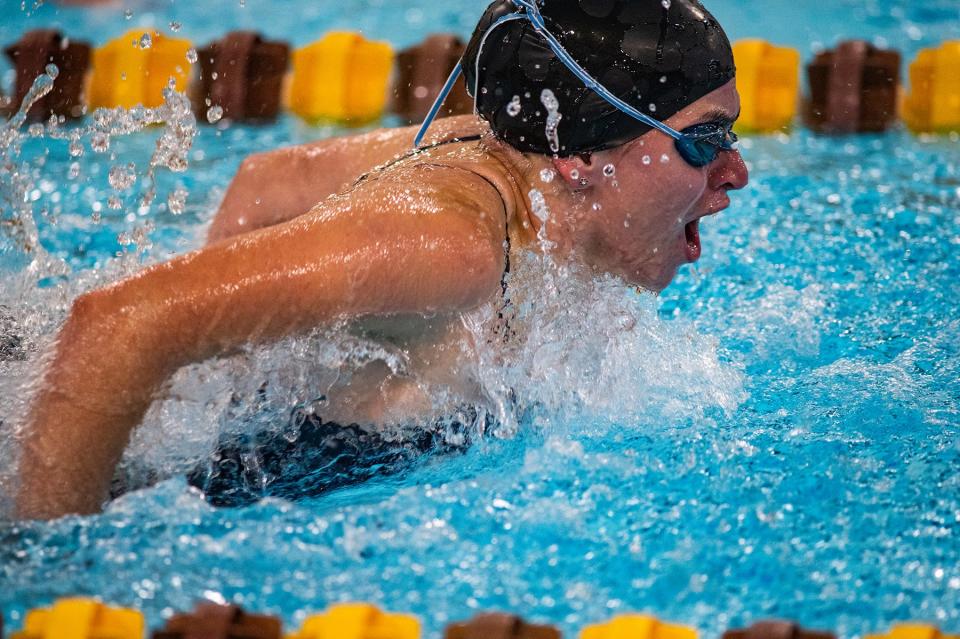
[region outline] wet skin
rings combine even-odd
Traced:
[[[691,223],[728,205],[726,191],[746,185],[747,171],[737,151],[721,153],[712,165],[695,170],[678,157],[671,140],[655,131],[621,147],[584,158],[557,159],[520,153],[487,134],[481,142],[450,144],[403,161],[323,200],[364,171],[407,149],[413,133],[408,129],[349,145],[350,162],[334,160],[348,148],[342,140],[308,147],[313,155],[327,160],[308,169],[323,180],[280,180],[297,172],[278,155],[254,158],[232,187],[211,230],[211,244],[76,300],[59,336],[51,363],[29,415],[20,463],[19,517],[40,518],[99,511],[105,501],[111,476],[132,431],[177,368],[230,352],[245,344],[267,342],[339,321],[406,349],[411,361],[411,376],[401,379],[374,365],[358,373],[351,385],[340,390],[323,419],[374,425],[438,409],[415,380],[445,385],[469,401],[482,399],[463,362],[471,356],[470,337],[460,326],[460,313],[477,309],[499,298],[507,232],[513,252],[535,250],[541,222],[531,211],[527,194],[539,188],[551,212],[546,229],[558,259],[579,259],[598,270],[621,275],[628,283],[658,291],[669,283],[680,264],[699,256],[699,238],[690,234]],[[738,97],[732,81],[666,121],[676,128],[739,113]],[[439,137],[462,124],[466,134],[482,126],[476,120],[450,119],[440,126]],[[559,177],[547,184],[539,178],[544,169],[553,169]],[[616,165],[615,180],[602,175],[605,164]],[[302,215],[303,203],[322,201]],[[287,153],[297,163],[310,154]]]

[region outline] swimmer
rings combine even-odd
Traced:
[[[410,377],[393,376],[385,366],[369,365],[332,393],[322,420],[371,428],[430,416],[438,408],[413,379],[444,385],[464,403],[483,403],[482,393],[461,364],[470,360],[470,341],[460,320],[463,312],[498,308],[508,272],[520,253],[539,250],[538,234],[545,223],[555,258],[621,277],[626,285],[659,291],[668,285],[682,264],[697,261],[701,252],[699,221],[728,207],[728,192],[746,186],[748,175],[731,130],[740,110],[732,52],[722,28],[697,0],[546,0],[540,7],[529,0],[496,0],[481,17],[460,66],[479,116],[439,120],[426,133],[412,129],[379,132],[256,156],[244,163],[213,223],[207,246],[77,298],[59,335],[50,364],[25,425],[16,507],[20,518],[44,518],[99,511],[107,498],[111,477],[131,434],[173,373],[183,366],[342,321],[409,353]],[[539,191],[551,214],[546,222],[529,202],[531,191]]]

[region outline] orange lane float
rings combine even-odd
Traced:
[[[156,631],[152,634],[152,639],[282,639],[282,624],[279,618],[272,616],[248,614],[236,606],[204,602],[197,605],[192,613],[177,614],[169,619],[163,629]]]
[[[395,79],[392,91],[391,111],[400,116],[409,124],[421,122],[426,116],[452,70],[462,57],[465,47],[463,41],[453,34],[433,34],[417,45],[403,50],[397,54]],[[441,108],[440,117],[472,113],[474,102],[467,92],[462,75]]]
[[[380,118],[386,108],[389,80],[393,65],[393,51],[388,43],[368,40],[358,33],[333,31],[320,40],[295,51],[293,55],[293,70],[287,102],[290,110],[308,121],[332,121],[354,125],[366,123]]]
[[[746,629],[730,629],[723,634],[722,639],[836,639],[836,635],[832,632],[807,630],[792,622],[779,620],[764,620],[756,623]]]
[[[110,108],[117,107],[130,108],[139,104],[148,107],[156,107],[163,103],[163,91],[173,81],[176,90],[185,91],[192,67],[187,55],[192,46],[188,40],[170,37],[155,31],[132,30],[94,51],[93,60],[93,72],[88,93],[88,102],[91,108],[106,107]]]
[[[444,639],[561,639],[561,632],[552,626],[528,624],[518,616],[500,613],[486,613],[477,615],[469,621],[452,624],[445,629]]]
[[[207,112],[209,107],[219,107],[222,111],[222,117],[235,121],[262,122],[275,119],[280,111],[283,79],[287,70],[290,53],[290,47],[285,42],[264,40],[258,33],[246,31],[235,31],[197,51],[200,71],[192,102],[199,121],[208,123]]]
[[[842,42],[833,50],[820,52],[807,67],[810,95],[805,112],[807,125],[817,131],[836,134],[871,132],[884,132],[896,121],[900,74],[900,55],[897,51],[880,49],[861,39]]]
[[[420,639],[420,625],[418,620],[410,615],[381,612],[376,606],[365,603],[350,603],[331,606],[325,613],[314,615],[307,618],[299,631],[288,635],[286,639]]]
[[[58,68],[52,90],[33,105],[28,113],[28,120],[45,120],[52,115],[73,118],[81,117],[85,111],[83,90],[87,72],[90,66],[91,48],[87,43],[71,41],[58,31],[50,29],[40,29],[25,33],[19,41],[6,48],[5,52],[14,67],[16,76],[14,95],[10,107],[12,112],[18,111],[24,98],[38,76],[44,73],[47,65],[52,64]]]

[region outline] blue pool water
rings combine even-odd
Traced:
[[[528,320],[533,328],[559,327],[559,346],[546,338],[515,356],[524,366],[500,374],[531,407],[514,438],[487,438],[462,455],[427,460],[406,473],[296,503],[269,500],[241,509],[212,509],[178,476],[124,497],[99,516],[39,524],[0,523],[0,610],[15,623],[25,609],[69,594],[88,594],[145,610],[151,624],[205,596],[281,615],[289,625],[335,601],[366,600],[421,616],[430,634],[481,609],[505,609],[561,626],[571,636],[583,626],[621,612],[648,611],[695,626],[710,638],[730,626],[778,615],[855,637],[909,618],[960,629],[960,312],[960,141],[955,137],[918,138],[900,130],[877,136],[822,138],[799,129],[790,135],[747,138],[743,146],[753,179],[726,213],[703,224],[704,255],[696,271],[686,270],[659,299],[620,294],[612,283],[558,283]],[[201,127],[184,173],[158,172],[158,203],[179,186],[189,191],[185,213],[175,215],[160,205],[138,212],[138,185],[112,210],[109,167],[132,162],[144,170],[159,130],[115,138],[108,153],[70,157],[66,142],[28,138],[20,153],[34,180],[28,191],[44,247],[70,267],[62,273],[31,273],[30,258],[0,234],[0,298],[26,335],[41,343],[76,292],[147,262],[196,247],[229,178],[246,153],[344,132],[284,119],[269,127]],[[269,3],[251,0],[212,17],[201,2],[132,2],[129,21],[117,10],[78,11],[45,6],[22,13],[16,1],[5,4],[0,41],[7,44],[29,27],[55,24],[97,43],[129,27],[182,22],[182,34],[201,42],[231,27],[258,26],[301,45],[329,28],[353,26],[403,47],[441,28],[468,32],[483,2],[358,1]],[[960,12],[952,1],[799,3],[716,0],[708,4],[735,37],[759,35],[809,51],[842,35],[872,36],[912,57],[918,47],[960,35]],[[167,471],[204,450],[205,436],[223,413],[205,403],[234,378],[214,366],[186,374],[182,388],[199,379],[213,390],[166,403],[147,426],[175,441],[156,453],[150,429],[136,438],[127,460]],[[0,421],[13,411],[29,361],[0,369]],[[244,383],[253,384],[299,343],[275,346]],[[139,253],[116,239],[149,223],[151,245]],[[581,303],[575,313],[557,311],[565,298]],[[0,437],[0,456],[8,460],[12,450]]]

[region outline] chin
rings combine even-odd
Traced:
[[[673,280],[678,270],[674,268],[664,272],[656,273],[637,273],[628,279],[629,284],[654,293],[659,293],[665,289]]]

